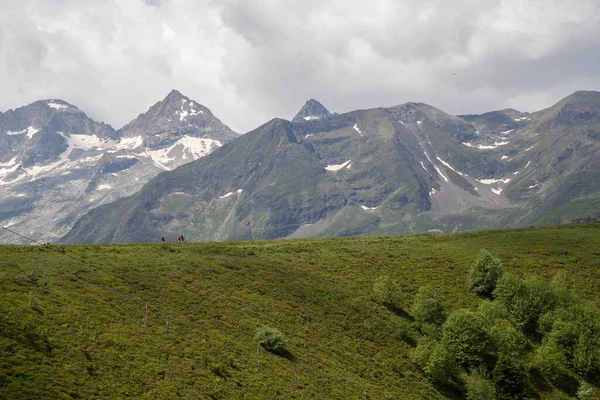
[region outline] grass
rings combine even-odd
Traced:
[[[428,235],[214,243],[161,243],[126,245],[33,246],[0,246],[0,399],[143,398],[260,399],[413,399],[460,398],[464,395],[433,386],[410,361],[410,354],[420,336],[417,325],[405,311],[420,286],[429,285],[444,297],[446,308],[473,308],[479,300],[467,291],[467,270],[482,247],[487,249],[511,271],[548,277],[566,269],[582,292],[591,297],[600,295],[600,223],[445,235]],[[371,301],[372,282],[383,274],[399,282],[405,298],[402,310],[390,310]],[[254,340],[256,329],[268,325],[285,334],[287,353],[278,356],[261,350]],[[559,398],[561,393],[549,387],[540,398]],[[39,280],[34,284],[29,281],[33,260]],[[146,303],[148,308],[148,325],[144,325]],[[44,285],[44,264],[49,285]]]

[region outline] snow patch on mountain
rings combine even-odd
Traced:
[[[52,102],[48,102],[47,105],[51,108],[58,110],[63,109],[67,109],[68,107],[68,106],[63,104]]]
[[[99,191],[111,189],[112,187],[112,186],[107,184],[104,184],[100,185],[95,189]]]
[[[360,129],[357,125],[358,124],[354,124],[353,129],[361,135],[362,135],[362,131]]]
[[[328,165],[324,168],[328,171],[337,171],[342,169],[345,167],[349,166],[349,165],[351,162],[351,160],[349,160],[341,164],[332,165]]]
[[[187,160],[189,155],[192,159],[190,161],[200,158],[210,153],[216,147],[222,147],[222,142],[211,139],[200,138],[189,136],[184,136],[172,145],[166,148],[157,150],[146,150],[135,155],[144,156],[150,159],[157,165],[163,169],[170,170],[175,167],[174,162],[181,160]]]
[[[493,189],[492,187],[491,191],[497,195],[500,195],[503,190],[504,189]]]
[[[449,181],[447,177],[444,175],[443,174],[437,165],[433,164],[434,168],[441,177],[447,182]]]
[[[201,110],[195,110],[194,108],[195,104],[194,102],[190,102],[189,106],[189,110],[185,110],[184,106],[186,102],[186,99],[182,99],[182,103],[181,108],[180,110],[175,112],[175,116],[179,116],[179,120],[181,121],[185,121],[188,116],[193,116],[201,114],[205,113]]]
[[[321,118],[317,116],[307,116],[303,117],[304,119],[304,120],[308,121],[313,120],[317,120]]]
[[[27,136],[30,140],[36,133],[40,131],[32,126],[28,126],[30,127],[24,129],[20,131],[7,131],[6,134],[10,136],[13,136],[27,134]]]
[[[229,192],[224,195],[220,196],[219,199],[222,199],[227,198],[235,194],[235,193],[239,194],[242,193],[243,189],[239,189],[234,192]]]
[[[363,205],[359,206],[364,210],[367,211],[372,212],[376,210],[379,206],[375,207],[368,207]]]
[[[436,157],[442,164],[451,170],[460,175],[464,177],[468,177],[468,175],[456,170],[448,163],[443,160],[439,157]]]
[[[511,180],[511,178],[506,178],[504,179],[475,179],[479,182],[483,184],[490,185],[496,183],[509,183]]]
[[[505,145],[509,143],[508,141],[504,142],[494,142],[493,144],[487,145],[480,144],[476,145],[471,144],[473,143],[466,142],[462,142],[462,144],[466,146],[471,148],[475,148],[483,150],[495,149],[496,148]]]
[[[114,142],[108,139],[99,138],[98,136],[94,135],[88,135],[72,134],[66,137],[62,132],[61,134],[69,140],[69,145],[74,148],[79,148],[83,149],[88,150],[92,149],[103,150],[107,147],[114,147]]]
[[[5,163],[0,163],[0,167],[10,167],[16,164],[16,159],[14,156],[12,159]]]

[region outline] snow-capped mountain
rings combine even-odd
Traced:
[[[44,100],[0,114],[0,224],[41,241],[51,241],[65,234],[79,217],[98,206],[135,193],[148,181],[160,172],[171,169],[204,156],[238,136],[212,114],[210,110],[173,90],[167,97],[119,131],[106,124],[94,121],[75,106],[61,100]],[[3,229],[0,233],[0,242],[9,243],[23,242]]]

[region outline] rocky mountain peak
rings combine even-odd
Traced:
[[[317,119],[328,117],[332,115],[320,102],[314,99],[309,99],[304,105],[298,113],[292,120],[294,122],[300,122]]]
[[[160,148],[171,144],[185,136],[210,139],[224,143],[228,142],[238,135],[221,122],[208,108],[185,96],[176,90],[172,90],[163,100],[155,104],[146,112],[141,114],[134,120],[121,129],[122,137],[141,137],[149,148]]]

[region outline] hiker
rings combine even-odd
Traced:
[[[163,242],[165,242],[165,238],[163,235],[161,238],[162,243]]]
[[[178,236],[177,241],[180,242],[181,242],[181,236]]]
[[[184,242],[184,236],[183,235],[179,236],[181,237],[181,241]]]

